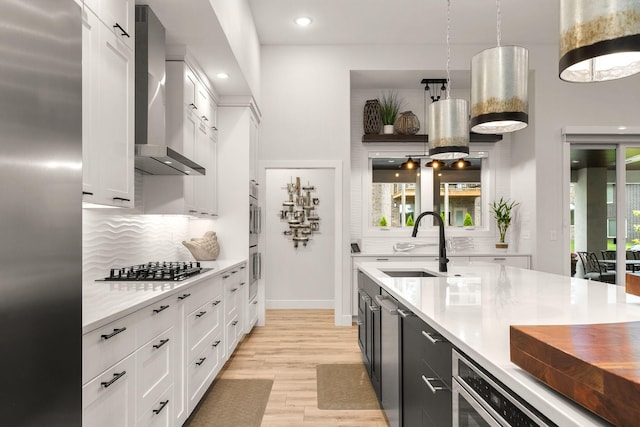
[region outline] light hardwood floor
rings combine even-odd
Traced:
[[[255,328],[239,345],[231,359],[226,364],[219,377],[229,379],[256,378],[274,379],[273,387],[262,422],[262,426],[300,426],[319,427],[340,426],[385,427],[389,426],[382,410],[319,410],[317,406],[316,383],[316,365],[330,363],[361,363],[360,350],[357,341],[357,327],[334,327],[333,310],[267,310],[265,326]]]

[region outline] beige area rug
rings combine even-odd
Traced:
[[[379,409],[377,398],[365,369],[364,364],[323,364],[317,366],[317,386],[318,408],[325,410],[372,410]]]
[[[259,427],[261,423],[274,380],[262,379],[221,379],[215,381],[194,412],[184,425],[184,427]]]

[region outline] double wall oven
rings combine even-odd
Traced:
[[[251,181],[249,188],[249,275],[249,301],[251,301],[257,296],[258,281],[261,277],[262,266],[258,243],[258,238],[261,231],[261,210],[258,204],[258,198],[259,194],[258,185],[255,181]]]

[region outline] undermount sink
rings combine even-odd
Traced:
[[[438,275],[427,272],[423,270],[380,270],[385,274],[391,277],[438,277]]]

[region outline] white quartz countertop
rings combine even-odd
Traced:
[[[84,281],[83,288],[83,334],[105,325],[117,319],[132,313],[145,306],[161,300],[172,293],[190,286],[215,275],[239,266],[244,260],[222,260],[220,261],[201,261],[201,266],[210,270],[180,282],[164,282],[142,281],[129,282],[123,281]]]
[[[351,258],[364,257],[438,257],[438,248],[436,247],[429,250],[422,248],[406,251],[402,251],[396,252],[392,251],[384,252],[351,253]],[[524,256],[529,256],[532,254],[526,253],[522,253],[503,251],[504,252],[494,251],[488,251],[484,252],[478,251],[447,251],[447,257],[468,257],[472,256],[493,257]]]
[[[477,362],[522,398],[558,425],[579,427],[609,425],[605,421],[556,392],[510,361],[510,346],[509,325],[575,324],[611,323],[640,320],[640,297],[626,294],[624,287],[495,264],[479,262],[449,266],[449,273],[438,273],[437,262],[400,262],[366,262],[359,264],[359,269],[442,334],[457,347]],[[428,277],[392,278],[382,272],[392,270],[416,270],[417,267],[445,277]]]

